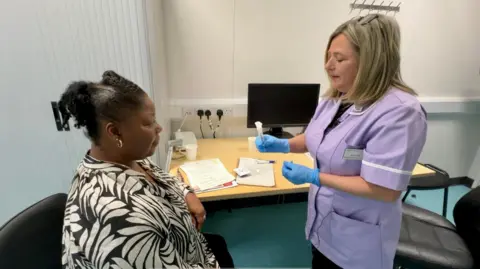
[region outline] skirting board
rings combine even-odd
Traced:
[[[171,99],[169,103],[170,118],[183,118],[182,114],[183,108],[233,108],[233,117],[247,117],[247,105],[248,101],[247,98],[231,98],[229,99]],[[449,97],[418,97],[428,114],[480,114],[480,97],[463,98]]]

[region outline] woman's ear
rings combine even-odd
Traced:
[[[105,126],[106,133],[108,137],[114,139],[121,138],[120,131],[118,127],[113,123],[112,122],[108,122]]]

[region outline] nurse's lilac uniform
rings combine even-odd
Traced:
[[[314,116],[305,133],[306,145],[310,153],[316,160],[315,166],[320,168],[320,172],[343,176],[360,176],[368,182],[390,189],[402,191],[406,189],[415,166],[425,143],[427,128],[426,115],[418,100],[413,96],[397,89],[391,89],[377,102],[366,108],[350,107],[340,118],[340,124],[332,129],[326,131],[341,102],[333,100],[321,100]],[[319,251],[342,268],[351,269],[380,269],[393,268],[393,261],[399,238],[401,222],[401,199],[389,203],[357,196],[324,186],[318,187],[312,184],[309,191],[308,208],[308,217],[306,227],[306,236]]]

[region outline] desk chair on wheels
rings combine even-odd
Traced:
[[[30,206],[12,218],[0,228],[0,268],[19,269],[61,269],[62,251],[62,230],[65,206],[67,195],[63,193],[59,193],[48,197]]]
[[[448,201],[448,189],[451,184],[449,174],[445,171],[431,164],[425,164],[419,163],[426,167],[435,171],[436,173],[431,176],[415,178],[412,177],[408,186],[405,194],[402,199],[404,203],[409,194],[411,190],[423,190],[444,189],[443,203],[443,207],[442,212],[443,217],[446,217]]]

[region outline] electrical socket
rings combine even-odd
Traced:
[[[204,112],[208,109],[204,108],[194,108],[193,111],[193,115],[198,117],[197,113],[199,109],[200,110],[203,110]]]
[[[194,108],[188,107],[184,107],[182,110],[182,117],[186,115],[188,116],[192,116],[196,115],[196,110]]]
[[[223,110],[224,116],[229,116],[229,117],[233,116],[233,109],[231,108],[220,108]]]
[[[192,111],[193,115],[196,116],[198,110],[202,110],[205,112],[206,110],[210,110],[212,114],[211,118],[216,120],[217,116],[216,114],[218,109],[220,109],[224,112],[223,117],[227,116],[228,117],[234,116],[233,115],[233,108],[219,107],[211,107],[207,105],[208,106],[193,108]],[[184,115],[185,113],[185,107],[184,109]]]
[[[217,117],[216,114],[218,109],[222,110],[223,112],[223,117],[232,117],[233,115],[233,110],[232,108],[224,107],[218,107],[210,109],[212,111],[212,115],[216,118]]]

